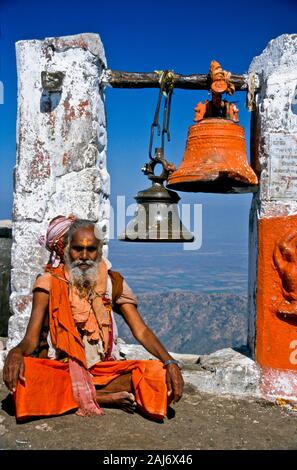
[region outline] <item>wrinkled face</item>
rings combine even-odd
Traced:
[[[90,267],[89,261],[93,262],[97,260],[98,256],[99,240],[95,237],[94,233],[94,229],[91,227],[86,227],[77,230],[74,234],[71,241],[69,249],[69,254],[71,262],[76,261],[79,268],[84,271]]]

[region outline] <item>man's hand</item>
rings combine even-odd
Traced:
[[[171,401],[174,403],[178,402],[182,396],[184,384],[184,381],[181,372],[179,368],[176,364],[169,364],[166,368],[166,379],[168,391],[168,395],[169,401]]]
[[[17,383],[19,379],[23,382],[25,382],[24,371],[24,356],[30,355],[37,347],[39,343],[40,333],[44,318],[46,314],[49,302],[49,293],[36,289],[33,294],[33,303],[31,316],[29,321],[24,339],[8,353],[4,366],[3,373],[3,381],[12,394],[15,392]]]
[[[121,305],[121,311],[125,320],[130,328],[135,339],[149,352],[163,363],[173,359],[155,335],[145,323],[135,305],[126,303]],[[166,366],[166,381],[168,392],[168,397],[169,401],[175,403],[179,401],[182,395],[184,383],[180,370],[176,364],[171,363]]]
[[[25,382],[24,371],[24,364],[23,355],[19,348],[15,347],[9,352],[4,365],[3,372],[3,380],[5,384],[12,394],[15,392],[18,379],[18,377],[21,381]]]

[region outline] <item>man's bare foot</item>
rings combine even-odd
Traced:
[[[97,403],[98,402],[100,406],[105,406],[119,408],[132,413],[136,410],[136,405],[135,396],[131,393],[126,391],[116,392],[97,391],[96,392]]]

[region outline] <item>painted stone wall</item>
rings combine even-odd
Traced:
[[[249,72],[257,74],[261,90],[256,96],[256,108],[253,118],[253,157],[260,180],[260,191],[254,195],[250,219],[250,227],[249,334],[249,343],[257,362],[265,368],[297,371],[297,284],[296,280],[297,244],[297,72],[297,35],[282,35],[269,43],[263,53],[252,61]],[[275,375],[270,377],[266,384],[269,389],[277,381]]]
[[[18,79],[17,158],[14,177],[13,232],[11,285],[12,293],[10,299],[12,314],[9,323],[8,349],[17,344],[24,335],[31,309],[31,288],[37,274],[41,272],[47,259],[47,253],[38,243],[39,236],[44,234],[49,220],[59,214],[67,215],[72,214],[97,222],[102,230],[108,233],[109,203],[109,176],[106,169],[106,124],[103,89],[100,82],[101,73],[106,66],[105,54],[100,38],[97,34],[82,34],[78,35],[40,40],[19,41],[16,46]]]

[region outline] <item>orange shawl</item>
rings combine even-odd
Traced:
[[[70,357],[77,360],[80,363],[86,368],[87,368],[84,346],[74,321],[69,300],[68,283],[65,277],[63,268],[59,266],[58,268],[53,269],[47,268],[47,271],[50,271],[52,275],[52,286],[50,291],[49,306],[49,323],[51,338],[53,344],[55,348],[65,352]]]

